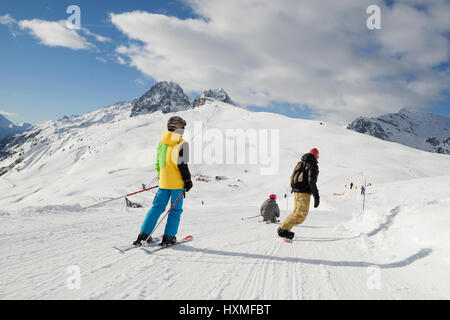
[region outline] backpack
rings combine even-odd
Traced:
[[[294,169],[290,179],[291,187],[293,187],[299,183],[303,183],[305,180],[305,169],[306,165],[304,162],[300,161],[299,161]]]

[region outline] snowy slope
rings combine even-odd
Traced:
[[[449,154],[450,141],[445,141],[450,139],[450,118],[438,115],[405,108],[396,113],[389,114],[374,118],[370,118],[361,117],[352,122],[348,127],[349,129],[374,136],[384,140],[396,142],[418,149],[428,151]]]
[[[2,115],[0,113],[0,140],[18,133],[21,133],[25,131],[31,127],[31,125],[27,123],[15,124],[10,121]]]
[[[170,114],[156,113],[129,118],[131,104],[117,105],[64,121],[51,121],[36,126],[33,138],[18,146],[15,154],[0,163],[3,168],[21,154],[24,161],[0,178],[0,189],[9,191],[0,195],[0,298],[128,299],[342,299],[450,298],[450,277],[447,271],[450,263],[450,241],[447,230],[450,226],[449,206],[450,160],[447,155],[433,154],[357,133],[335,125],[265,113],[255,113],[220,102],[208,102],[201,107],[176,113],[188,121],[185,138],[191,142],[191,152],[201,140],[206,154],[212,148],[211,135],[224,138],[224,151],[228,154],[226,129],[279,130],[279,168],[273,176],[260,174],[269,164],[220,164],[194,163],[190,165],[193,176],[210,178],[210,182],[194,180],[194,188],[187,194],[179,235],[194,234],[195,241],[150,256],[138,249],[122,256],[111,248],[115,245],[124,245],[135,238],[155,193],[144,193],[129,199],[145,204],[143,209],[127,209],[123,200],[85,211],[80,210],[83,206],[139,190],[143,182],[150,187],[155,176],[154,163],[156,147]],[[305,224],[294,228],[296,239],[291,245],[281,242],[275,237],[277,225],[262,224],[257,219],[241,220],[258,214],[260,205],[270,193],[278,194],[282,220],[288,215],[293,206],[292,195],[284,199],[291,171],[301,155],[314,146],[321,150],[319,184],[321,207],[312,210]],[[66,286],[67,268],[74,265],[81,269],[81,290],[71,290]],[[372,183],[367,192],[366,212],[362,213],[362,199],[358,190],[344,189],[352,181],[359,187],[366,180]],[[253,142],[246,142],[250,151]],[[215,176],[226,177],[216,181]]]

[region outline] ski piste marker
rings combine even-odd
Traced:
[[[140,245],[136,245],[130,244],[130,245],[119,247],[112,247],[117,250],[121,253],[123,253],[130,250],[137,248],[144,247],[150,247],[150,245],[148,244]],[[152,244],[156,242],[159,242],[161,239],[157,237],[153,237],[151,242],[149,243]]]
[[[141,247],[141,250],[148,254],[151,254],[158,251],[168,248],[170,248],[179,244],[180,244],[192,241],[193,240],[193,236],[190,235],[178,241],[174,244],[173,245],[169,245],[154,247],[148,248],[147,246],[145,247]]]

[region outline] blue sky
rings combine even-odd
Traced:
[[[178,82],[192,97],[208,88],[224,87],[234,100],[255,110],[278,112],[292,117],[343,119],[348,120],[359,115],[369,116],[397,110],[416,102],[430,111],[450,117],[449,64],[448,57],[432,57],[418,68],[425,51],[438,51],[434,48],[398,47],[388,33],[370,33],[364,26],[366,15],[359,2],[350,8],[335,7],[336,21],[342,24],[342,31],[331,25],[328,33],[321,30],[329,27],[315,24],[292,24],[298,29],[292,37],[299,37],[298,46],[289,38],[293,28],[286,27],[284,19],[263,22],[251,8],[241,8],[238,1],[221,2],[213,0],[205,4],[203,0],[181,1],[109,1],[105,0],[89,1],[19,1],[4,0],[0,4],[0,17],[9,17],[13,22],[0,24],[0,111],[14,122],[36,123],[60,118],[65,115],[82,114],[121,101],[137,98],[149,89],[158,80],[170,80]],[[49,46],[18,22],[39,20],[55,22],[67,19],[66,8],[75,3],[81,8],[81,24],[90,34],[78,32],[92,47],[76,50],[65,46]],[[397,20],[404,10],[406,18],[409,11],[390,2],[386,8],[388,25],[382,29],[397,28],[391,21]],[[383,69],[376,78],[391,79],[389,83],[379,84],[365,74]],[[261,14],[265,16],[287,8],[271,8]],[[407,72],[419,81],[406,90],[410,77]],[[325,46],[340,36],[342,41],[329,48]],[[447,41],[450,30],[444,24],[438,32],[446,32]],[[353,10],[357,12],[350,24],[347,14]],[[287,42],[278,34],[270,35],[271,31],[280,29]],[[110,39],[105,42],[97,41],[95,34]],[[204,24],[206,31],[198,31],[198,24]],[[332,57],[325,54],[332,50],[337,51]],[[251,23],[244,20],[256,14]],[[436,41],[436,46],[443,42],[440,36]],[[125,15],[138,10],[145,12]],[[265,37],[258,38],[260,29]],[[204,43],[206,49],[197,51]],[[430,34],[423,34],[423,38],[430,38]],[[311,6],[310,11],[321,10]],[[392,66],[399,69],[394,74]],[[140,19],[146,23],[134,23]],[[414,64],[414,70],[407,70]]]
[[[62,47],[50,47],[42,45],[32,36],[22,31],[14,37],[6,26],[0,25],[1,56],[0,63],[0,110],[16,115],[7,117],[14,122],[25,122],[36,123],[41,121],[57,119],[65,115],[80,114],[120,101],[133,99],[143,94],[156,81],[135,69],[112,60],[105,63],[95,58],[108,59],[108,54],[113,54],[116,44],[128,41],[108,20],[108,13],[135,10],[166,13],[184,18],[189,17],[189,8],[176,2],[158,1],[109,1],[105,0],[87,1],[75,1],[81,9],[81,23],[91,31],[113,39],[111,43],[95,43],[99,50],[73,50]],[[16,20],[37,19],[56,21],[65,19],[70,16],[66,13],[67,7],[75,2],[58,0],[48,1],[1,1],[0,6],[0,15],[8,13]]]

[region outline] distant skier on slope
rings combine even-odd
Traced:
[[[294,233],[290,231],[294,226],[303,223],[307,216],[309,211],[311,193],[314,197],[314,208],[318,207],[320,203],[320,199],[318,190],[316,184],[319,172],[318,164],[319,152],[315,147],[309,151],[311,152],[302,156],[301,161],[296,166],[291,176],[291,187],[294,194],[294,199],[295,203],[293,212],[286,218],[277,231],[280,237],[289,239],[293,239]]]
[[[161,245],[168,245],[176,243],[176,236],[178,229],[182,212],[183,200],[182,194],[189,191],[193,185],[190,172],[188,167],[189,155],[189,145],[182,137],[186,123],[182,118],[176,116],[169,118],[167,126],[168,130],[163,135],[157,150],[156,169],[158,173],[159,183],[159,189],[153,201],[153,207],[149,210],[141,228],[141,231],[133,245],[141,245],[143,241],[151,242],[153,240],[149,236],[153,231],[160,216],[165,209],[170,198],[172,206],[178,198],[179,199],[173,208],[169,213]]]
[[[265,222],[269,221],[273,223],[278,222],[277,218],[280,216],[280,212],[278,204],[276,202],[276,196],[275,194],[271,194],[268,199],[265,200],[262,205],[260,209],[260,213],[263,217],[263,221]]]

